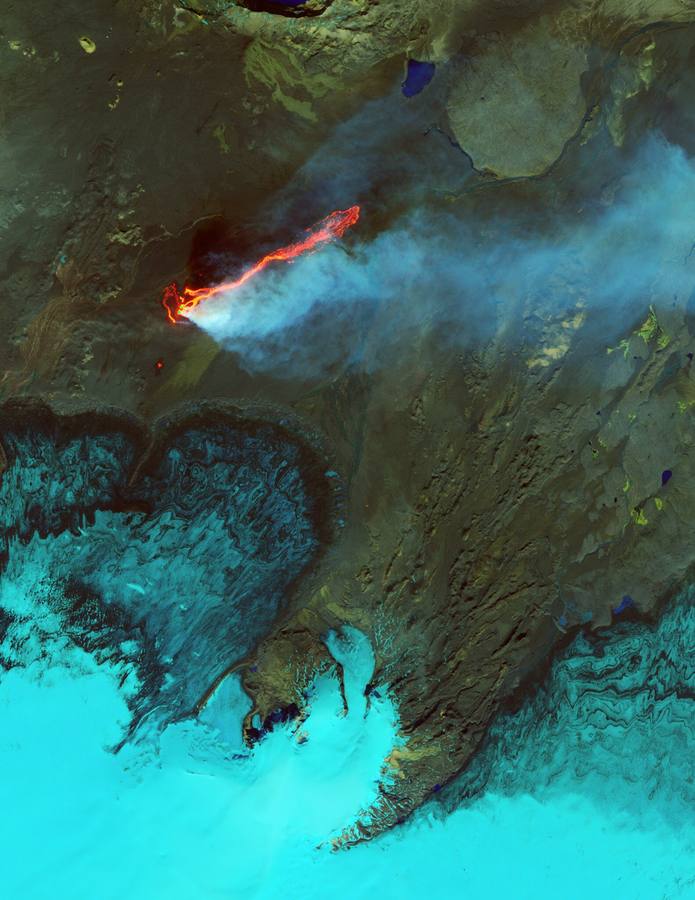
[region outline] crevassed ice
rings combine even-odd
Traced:
[[[545,687],[514,716],[501,717],[493,727],[490,741],[467,777],[448,790],[444,806],[432,804],[395,832],[346,852],[331,853],[324,842],[373,799],[385,756],[398,739],[396,713],[390,699],[365,704],[363,688],[372,675],[373,657],[368,641],[357,631],[327,637],[328,648],[344,666],[348,711],[345,715],[336,680],[330,673],[315,680],[304,744],[297,741],[292,725],[275,730],[251,752],[240,741],[240,723],[249,703],[233,676],[223,682],[198,720],[167,727],[157,743],[144,739],[115,755],[108,750],[118,741],[129,718],[123,674],[60,638],[43,611],[43,646],[26,644],[23,665],[3,673],[0,683],[0,834],[2,895],[15,898],[315,898],[428,898],[433,895],[479,898],[615,898],[657,900],[695,897],[695,829],[692,806],[693,703],[682,686],[692,686],[693,609],[686,594],[653,629],[634,623],[617,626],[599,647],[580,637],[556,663]],[[477,796],[465,800],[475,782]]]

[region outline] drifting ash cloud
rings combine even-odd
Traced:
[[[684,308],[693,290],[695,270],[695,163],[680,150],[655,135],[632,158],[623,177],[597,201],[591,198],[572,215],[551,215],[543,209],[522,224],[498,218],[481,222],[464,221],[453,212],[415,211],[401,216],[390,229],[368,240],[370,207],[364,200],[361,223],[339,243],[265,271],[259,277],[232,292],[221,292],[189,313],[192,321],[227,349],[237,354],[242,365],[251,372],[272,372],[286,376],[316,377],[349,365],[387,366],[415,340],[428,336],[462,350],[483,344],[497,335],[518,343],[519,335],[510,324],[517,312],[524,318],[562,316],[581,307],[586,322],[605,343],[628,332],[653,304],[657,311]]]

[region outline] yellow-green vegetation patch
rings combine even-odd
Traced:
[[[654,309],[650,304],[649,310],[649,314],[641,326],[634,332],[648,345],[655,341],[658,349],[664,349],[670,342],[670,338],[664,331],[660,324]]]
[[[214,128],[212,133],[219,146],[220,150],[223,154],[229,154],[231,150],[226,138],[226,126],[223,124],[219,124]]]
[[[643,49],[638,59],[638,71],[640,79],[647,88],[652,84],[654,77],[654,51],[656,48],[656,42],[651,40]]]
[[[308,72],[305,59],[289,47],[274,45],[270,46],[257,39],[250,44],[245,53],[244,64],[246,78],[258,81],[270,90],[274,101],[285,107],[288,111],[314,123],[318,118],[312,107],[312,100],[325,96],[339,86],[340,80],[321,72]]]
[[[36,48],[30,45],[21,42],[17,40],[8,40],[7,44],[10,50],[21,53],[25,57],[30,59],[36,57],[37,53]]]
[[[112,233],[108,237],[109,242],[125,246],[138,245],[143,242],[142,231],[139,225],[131,225],[120,228]]]
[[[681,371],[675,382],[674,386],[679,398],[677,402],[679,408],[682,413],[695,404],[695,383],[688,375]]]
[[[607,354],[610,354],[618,350],[622,351],[625,359],[627,359],[629,354],[630,347],[630,343],[629,339],[622,339],[616,347],[607,347],[606,350]]]
[[[659,511],[663,509],[664,503],[664,501],[660,498],[657,497],[653,499],[656,507]]]
[[[619,66],[616,75],[613,79],[611,87],[612,100],[607,117],[607,127],[615,145],[620,147],[624,143],[626,131],[625,118],[625,107],[628,101],[635,97],[645,88],[650,86],[654,77],[654,52],[656,45],[654,41],[650,41],[640,52],[636,60],[629,61],[624,56]]]
[[[641,507],[636,507],[631,510],[631,519],[636,525],[645,526],[648,524],[648,520]]]

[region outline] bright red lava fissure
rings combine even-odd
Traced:
[[[271,252],[263,257],[252,267],[243,273],[238,279],[206,288],[192,288],[186,285],[180,292],[175,281],[166,287],[161,301],[170,321],[175,324],[203,302],[216,295],[234,290],[250,280],[272,262],[279,261],[291,261],[301,255],[314,251],[321,245],[342,237],[346,231],[358,221],[360,214],[360,207],[356,205],[344,210],[335,210],[308,231],[307,236],[302,240]]]

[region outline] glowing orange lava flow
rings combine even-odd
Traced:
[[[218,294],[234,290],[247,282],[273,261],[291,261],[300,255],[314,251],[322,244],[341,238],[347,230],[359,220],[360,207],[356,205],[344,210],[335,210],[308,231],[307,237],[302,240],[271,252],[265,256],[236,280],[219,284],[213,287],[196,289],[186,286],[180,292],[175,282],[167,286],[162,297],[162,304],[170,321],[174,324],[206,300]]]

